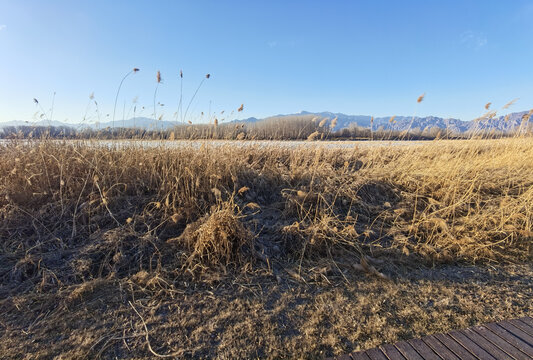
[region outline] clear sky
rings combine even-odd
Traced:
[[[533,0],[502,0],[338,1],[285,0],[253,1],[150,1],[100,0],[83,1],[63,0],[0,0],[0,121],[31,120],[37,110],[32,98],[37,98],[45,110],[50,109],[55,91],[53,120],[79,122],[86,112],[94,120],[94,106],[87,108],[89,96],[93,92],[102,114],[112,113],[117,87],[122,77],[135,66],[141,71],[126,78],[118,102],[117,119],[122,118],[123,109],[129,110],[135,97],[139,108],[145,106],[144,116],[153,113],[153,96],[156,85],[156,72],[160,69],[163,80],[158,89],[157,101],[166,104],[157,111],[169,121],[177,108],[180,91],[179,71],[183,68],[183,96],[186,104],[206,73],[213,75],[202,86],[190,109],[195,117],[202,111],[236,110],[243,102],[246,111],[238,114],[239,118],[306,111],[328,111],[378,116],[399,115],[433,115],[468,120],[481,115],[487,102],[492,102],[496,108],[515,98],[520,98],[511,110],[518,111],[533,108]],[[427,94],[423,102],[417,106],[416,98],[423,93]]]

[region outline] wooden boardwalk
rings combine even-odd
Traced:
[[[533,318],[529,317],[472,327],[464,330],[452,331],[446,334],[437,334],[418,339],[400,342],[393,345],[383,345],[369,350],[356,352],[338,357],[339,360],[412,360],[431,359],[440,360],[445,359],[464,360],[484,360],[505,359],[512,360],[533,359]]]

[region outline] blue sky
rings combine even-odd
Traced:
[[[194,121],[199,121],[199,112],[229,112],[244,104],[245,110],[238,118],[308,111],[328,111],[379,116],[398,115],[433,115],[468,120],[481,115],[488,101],[497,109],[514,98],[519,98],[511,112],[533,108],[533,0],[493,1],[454,0],[394,1],[250,1],[62,1],[0,0],[0,121],[32,120],[37,109],[32,99],[37,98],[45,110],[50,109],[55,91],[53,120],[80,122],[87,110],[90,95],[93,91],[103,117],[112,113],[116,91],[121,78],[134,66],[142,70],[126,79],[118,100],[117,119],[122,118],[123,108],[130,109],[136,97],[138,109],[145,105],[144,116],[153,113],[153,96],[156,85],[156,72],[160,69],[163,79],[158,90],[157,101],[166,105],[156,111],[169,121],[177,108],[180,91],[179,70],[184,69],[183,96],[186,104],[207,72],[213,75],[202,86],[190,109]],[[87,116],[91,121],[95,120],[94,106],[90,105]],[[426,100],[417,105],[416,98],[426,92]]]

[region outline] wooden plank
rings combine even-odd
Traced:
[[[421,355],[423,359],[432,360],[441,360],[441,358],[426,344],[420,339],[413,339],[408,341],[409,344]]]
[[[444,334],[438,334],[417,339],[399,342],[395,344],[388,344],[364,351],[360,351],[338,357],[339,360],[430,360],[446,359],[455,360],[474,360],[478,359],[499,360],[512,360],[533,359],[533,318],[528,316],[523,318],[476,326],[463,330],[457,330]]]
[[[373,360],[389,360],[383,352],[378,348],[372,348],[374,349],[370,349],[365,352],[368,357]]]
[[[520,338],[531,346],[533,346],[533,336],[528,334],[515,326],[509,322],[504,321],[497,324],[502,327],[516,336]]]
[[[529,317],[522,317],[524,318],[520,318],[519,320],[529,325],[529,326],[533,327],[533,318]]]
[[[516,347],[509,343],[499,336],[495,334],[488,329],[482,326],[477,326],[470,329],[475,332],[499,347],[501,349],[511,356],[516,359],[526,359],[527,355]]]
[[[486,339],[481,336],[471,329],[466,329],[461,332],[465,335],[476,344],[486,351],[494,357],[499,360],[514,360],[514,358]]]
[[[512,320],[508,320],[508,322],[520,329],[529,335],[533,335],[533,326],[531,326],[524,322],[519,320],[520,319],[514,319]]]
[[[444,334],[436,334],[435,337],[450,350],[455,353],[456,356],[463,360],[478,360],[471,353],[460,344],[456,342],[453,338],[448,335]]]
[[[365,352],[353,352],[355,353],[351,353],[350,355],[353,360],[371,360]]]
[[[438,340],[433,336],[427,336],[421,339],[436,353],[439,354],[440,357],[447,360],[460,360],[455,354]]]
[[[385,355],[386,355],[389,360],[405,360],[405,358],[394,345],[388,344],[387,345],[383,345],[379,347]]]
[[[447,333],[452,337],[465,348],[479,359],[496,359],[488,353],[478,345],[471,340],[465,335],[459,331],[452,331]]]
[[[533,347],[523,341],[495,323],[491,323],[483,326],[488,329],[514,346],[530,357],[533,357]]]
[[[395,344],[395,346],[402,354],[406,359],[411,360],[424,360],[409,343],[405,342],[400,342]]]

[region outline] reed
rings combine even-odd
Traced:
[[[112,125],[113,129],[115,127],[114,124],[115,120],[116,108],[118,100],[119,95],[122,85],[126,78],[132,74],[136,73],[141,70],[137,69],[139,68],[133,68],[132,70],[127,73],[126,74],[122,79],[119,84],[115,98],[113,113],[112,121]]]

